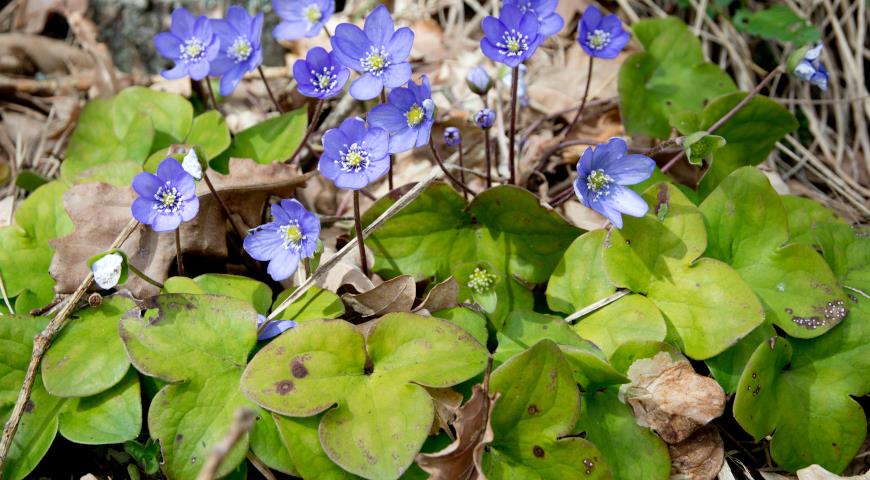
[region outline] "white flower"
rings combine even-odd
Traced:
[[[101,289],[109,289],[115,287],[120,279],[124,260],[123,256],[117,253],[112,253],[102,257],[93,263],[91,268],[94,276],[94,280]]]
[[[202,167],[194,148],[190,148],[188,152],[183,159],[182,164],[182,168],[193,177],[197,180],[199,180],[203,177]]]

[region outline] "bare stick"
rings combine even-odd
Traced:
[[[367,261],[360,215],[359,190],[353,190],[353,201],[354,217],[356,236],[360,239],[358,242],[361,268],[363,273],[366,277],[370,277]]]
[[[730,110],[718,120],[708,129],[706,130],[708,134],[712,134],[729,120],[753,98],[771,81],[780,73],[783,68],[781,65],[774,69],[747,95]],[[677,155],[661,168],[661,172],[666,172],[682,159],[686,155],[685,150],[681,150]]]
[[[611,295],[579,310],[565,318],[566,323],[573,324],[578,319],[592,312],[602,308],[630,293],[632,293],[628,290],[619,290]]]
[[[442,170],[447,177],[455,183],[460,186],[463,191],[469,193],[473,196],[477,195],[465,185],[464,182],[460,182],[455,176],[450,173],[441,158],[435,147],[431,137],[430,138],[429,145],[433,155],[438,165]]]
[[[519,68],[515,66],[512,70],[511,97],[510,98],[510,118],[508,155],[509,173],[509,182],[512,186],[516,184],[515,151],[516,120],[517,114],[517,96],[518,86]]]
[[[259,458],[250,451],[247,451],[246,457],[257,470],[268,480],[277,480],[273,473],[265,463]]]
[[[267,91],[268,95],[270,98],[277,111],[282,114],[284,113],[283,109],[280,104],[277,100],[272,91],[268,83],[264,72],[262,66],[258,66],[258,71]]]
[[[128,262],[127,266],[131,272],[143,280],[159,289],[161,289],[165,286],[159,282],[158,282],[134,266],[129,262]]]
[[[22,417],[29,400],[41,360],[53,340],[63,328],[69,316],[75,309],[77,305],[93,281],[93,274],[90,270],[85,278],[64,306],[40,334],[34,338],[32,356],[25,375],[23,384],[9,419],[5,425],[0,443],[0,479],[2,477],[8,454]],[[107,250],[120,248],[139,225],[138,221],[131,219]]]
[[[236,411],[234,420],[227,435],[214,447],[206,460],[202,469],[197,476],[197,480],[214,480],[221,465],[230,452],[253,427],[256,417],[255,413],[252,409],[242,408]]]
[[[177,251],[176,260],[177,272],[179,276],[184,276],[183,256],[181,247],[180,230],[180,226],[175,229],[175,235],[176,253]]]
[[[321,98],[316,105],[314,114],[303,138],[300,144],[286,163],[293,164],[307,143],[317,126],[322,110],[325,101]]]
[[[572,121],[563,132],[562,135],[563,139],[566,138],[581,116],[586,104],[591,83],[594,56],[589,56],[586,84],[581,103]]]
[[[3,300],[10,314],[16,314],[11,304],[6,291],[4,281],[3,283],[2,275],[0,275],[0,293],[2,293]]]

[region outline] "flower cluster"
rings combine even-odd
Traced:
[[[489,291],[494,285],[497,279],[496,275],[490,272],[485,267],[477,266],[468,278],[467,287],[475,293],[480,294]]]

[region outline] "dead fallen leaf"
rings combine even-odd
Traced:
[[[716,479],[722,467],[724,460],[724,445],[717,428],[712,425],[707,425],[696,432],[688,438],[674,445],[668,445],[672,463],[670,480],[711,480]]]
[[[15,28],[26,33],[36,34],[42,32],[50,15],[54,14],[67,15],[73,12],[86,13],[88,6],[88,0],[28,0],[22,4],[15,21]]]
[[[433,286],[423,300],[412,312],[420,314],[427,314],[456,306],[458,302],[459,285],[452,276],[442,282]]]
[[[31,77],[38,73],[46,75],[65,75],[78,72],[94,70],[96,64],[88,54],[68,43],[60,40],[42,36],[18,33],[0,34],[0,73]]]
[[[493,440],[494,436],[491,427],[491,413],[499,394],[487,395],[481,383],[473,386],[472,396],[459,410],[455,424],[457,436],[456,440],[444,449],[438,452],[430,454],[417,454],[416,462],[420,468],[430,474],[430,480],[485,480],[481,466],[482,455],[485,446]]]
[[[130,219],[130,205],[137,196],[131,187],[116,187],[101,183],[87,183],[74,186],[64,194],[64,205],[75,226],[74,233],[50,242],[55,251],[49,271],[56,281],[55,292],[63,294],[73,292],[87,273],[87,259],[103,251]],[[263,205],[273,195],[287,197],[311,175],[297,175],[295,168],[281,164],[261,165],[251,160],[232,158],[230,162],[230,175],[223,175],[210,170],[209,175],[214,185],[235,217],[249,227],[258,226]],[[183,252],[205,257],[223,257],[227,255],[226,220],[222,210],[205,185],[201,182],[196,189],[200,200],[200,211],[195,219],[182,225],[180,232]],[[140,227],[127,241],[122,248],[128,255],[131,263],[155,280],[163,282],[176,255],[174,237],[172,233],[158,234],[146,227]],[[158,293],[156,288],[132,275],[125,287],[139,299]]]
[[[329,291],[336,292],[344,285],[348,285],[354,288],[358,292],[366,292],[376,287],[372,279],[368,278],[362,271],[360,266],[358,249],[355,249],[347,254],[322,277],[315,282],[318,287]],[[325,262],[331,258],[336,254],[336,250],[330,246],[325,246],[324,251],[321,256],[321,263]],[[373,255],[368,248],[365,254],[369,262],[368,265],[373,265]],[[378,280],[377,276],[373,275],[373,280]]]
[[[620,399],[632,406],[636,421],[639,425],[652,428],[669,444],[676,444],[686,439],[694,432],[714,419],[722,415],[725,404],[725,393],[719,384],[711,378],[696,374],[688,360],[682,359],[674,361],[667,352],[660,352],[655,357],[635,361],[628,370],[628,376],[631,382],[620,387]]]
[[[412,276],[402,275],[385,282],[367,291],[357,294],[343,294],[341,299],[353,310],[363,316],[378,316],[393,312],[410,312],[416,297],[416,284]]]
[[[436,421],[432,429],[432,434],[437,434],[439,430],[443,430],[449,434],[452,438],[452,432],[449,426],[454,423],[459,413],[463,398],[461,394],[450,388],[439,388],[425,387],[432,398],[435,407]]]

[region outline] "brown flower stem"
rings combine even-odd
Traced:
[[[484,129],[485,156],[486,185],[487,189],[492,187],[492,183],[491,170],[491,142],[490,138],[489,129]]]
[[[67,322],[69,315],[73,312],[93,281],[93,274],[90,270],[83,281],[61,309],[41,333],[34,337],[32,355],[18,397],[8,420],[5,425],[0,443],[0,479],[2,477],[11,445],[29,401],[41,361],[52,341],[60,332]],[[138,221],[131,219],[130,221],[114,240],[107,250],[120,248],[139,225]]]
[[[555,196],[554,198],[548,201],[551,207],[555,208],[570,199],[573,193],[573,187],[569,187]]]
[[[461,141],[458,146],[460,172],[460,181],[463,186],[466,185],[465,176],[464,158],[462,146]],[[466,201],[468,200],[468,194],[467,190],[463,189],[463,196]]]
[[[360,213],[360,208],[359,191],[354,189],[353,194],[353,202],[354,214],[355,230],[358,241],[360,259],[361,269],[366,277],[370,277],[367,261]]]
[[[515,161],[515,144],[517,108],[518,81],[519,77],[519,67],[514,67],[512,70],[511,97],[510,98],[510,117],[509,140],[509,145],[508,149],[509,155],[508,161],[509,167],[509,182],[512,186],[516,184]]]
[[[180,224],[179,227],[175,229],[175,237],[176,251],[177,253],[176,258],[177,272],[180,277],[185,275],[183,263],[183,256],[181,247],[180,230]]]
[[[204,82],[206,85],[212,105],[212,108],[217,111],[219,111],[218,105],[209,77],[204,78]]]
[[[332,38],[332,36],[329,31],[325,24],[323,27],[323,30],[328,38],[329,39],[331,40]]]
[[[305,148],[310,137],[316,128],[324,105],[324,100],[320,99],[317,103],[309,125],[302,140],[297,148],[293,153],[286,163],[293,164],[303,149]]]
[[[566,138],[581,116],[586,104],[591,83],[594,56],[589,56],[586,84],[580,106],[577,111],[571,122],[562,133],[562,139]]]
[[[388,190],[391,191],[394,189],[393,171],[394,159],[394,155],[390,153],[389,158],[390,163],[388,171]],[[382,104],[387,104],[387,96],[385,88],[384,90],[381,90],[380,96],[380,100]]]
[[[160,289],[164,287],[160,282],[158,282],[134,266],[128,261],[128,269],[134,274],[143,280],[152,285]]]
[[[477,195],[471,190],[462,182],[461,182],[452,174],[449,171],[444,164],[439,154],[436,149],[431,137],[430,139],[429,145],[433,155],[438,165],[446,176],[453,182],[457,185],[465,192],[469,193],[473,196]]]
[[[706,130],[708,134],[712,134],[722,126],[744,107],[748,104],[750,100],[760,93],[761,90],[769,83],[783,70],[783,66],[780,65],[768,73],[756,87],[730,110],[714,123],[710,128]],[[681,150],[677,155],[661,168],[661,172],[666,172],[682,159],[686,155],[685,150]]]
[[[238,237],[243,240],[246,236],[236,224],[227,205],[218,193],[212,183],[206,171],[203,171],[203,179],[211,193],[216,199]]]
[[[268,83],[263,70],[262,66],[258,66],[258,71],[267,91],[268,95],[270,98],[277,111],[283,115],[284,111],[280,104],[277,100],[272,91]]]

